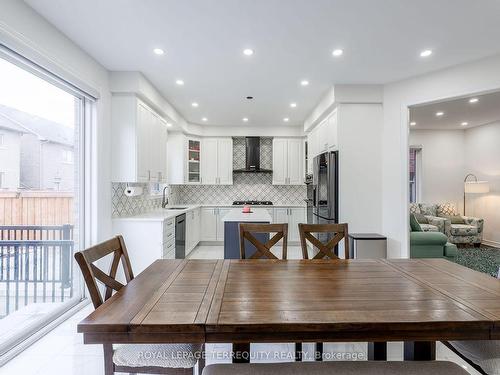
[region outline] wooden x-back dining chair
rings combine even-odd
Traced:
[[[344,251],[345,259],[349,259],[348,224],[344,223],[345,224],[298,224],[299,228],[303,259],[309,259],[308,250],[308,241],[319,251],[312,259],[322,259],[326,258],[333,259],[338,259],[338,256],[334,252],[335,247],[339,244],[342,239],[344,239]],[[321,242],[320,240],[313,236],[313,233],[329,233],[334,236],[326,243]]]
[[[240,235],[240,253],[241,259],[260,259],[264,258],[271,259],[280,259],[271,252],[271,248],[275,245],[283,238],[282,247],[282,259],[287,259],[287,248],[288,228],[288,224],[270,224],[248,223],[239,223]],[[273,237],[265,243],[263,243],[256,238],[253,234],[269,234],[271,233],[275,233]],[[246,239],[255,247],[256,251],[248,257],[245,249],[245,245]]]
[[[199,344],[145,344],[121,345],[114,348],[112,344],[103,344],[105,374],[110,375],[118,372],[181,375],[194,374],[194,368],[198,362],[198,372],[200,375],[204,365],[203,346]],[[118,291],[125,286],[115,278],[121,262],[127,284],[131,281],[134,277],[125,244],[121,235],[113,238],[88,249],[75,253],[75,258],[81,270],[93,304],[96,309],[112,296],[114,291]],[[106,273],[97,267],[94,263],[104,258],[112,253],[110,271]],[[104,298],[100,293],[98,281],[104,285]],[[186,353],[190,355],[181,355],[177,353]]]

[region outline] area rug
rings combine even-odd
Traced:
[[[500,265],[500,248],[488,247],[484,246],[479,248],[459,248],[457,256],[454,260],[456,263],[481,272],[486,273],[496,278],[497,276]]]

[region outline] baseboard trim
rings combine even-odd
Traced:
[[[493,241],[487,240],[482,240],[482,243],[488,246],[490,246],[500,248],[500,242]]]

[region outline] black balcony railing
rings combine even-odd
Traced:
[[[73,225],[63,225],[61,226],[0,226],[0,299],[3,303],[0,307],[0,318],[5,316],[31,303],[62,302],[66,299],[73,297],[73,267],[72,256],[74,248]]]

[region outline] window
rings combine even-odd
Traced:
[[[421,147],[410,147],[409,156],[409,191],[410,203],[417,203],[420,201],[421,171]]]
[[[69,150],[62,150],[62,159],[64,163],[72,164],[73,162],[73,151]]]
[[[0,142],[9,142],[9,147],[1,151],[0,163],[0,186],[10,194],[0,195],[0,260],[0,318],[0,356],[82,300],[83,292],[73,256],[74,251],[84,246],[84,212],[85,180],[85,124],[91,118],[90,113],[93,103],[89,96],[47,71],[0,45],[0,134]],[[17,210],[24,215],[11,215]]]

